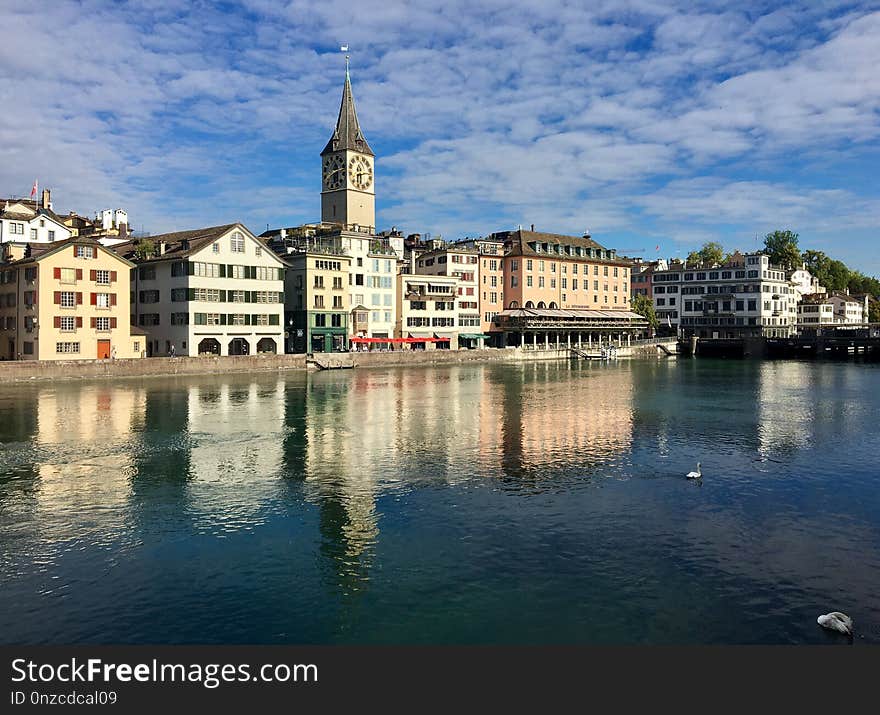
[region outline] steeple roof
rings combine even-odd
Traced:
[[[374,155],[360,128],[355,108],[348,68],[346,67],[345,81],[339,115],[334,133],[321,153],[321,155],[336,151],[351,150],[372,156]]]

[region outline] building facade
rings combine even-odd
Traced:
[[[32,360],[132,358],[141,356],[145,346],[143,336],[132,332],[130,320],[129,289],[129,272],[133,264],[89,238],[74,238],[50,243],[35,243],[26,247],[6,243],[3,250],[4,258],[0,264],[0,358]]]
[[[800,295],[783,268],[771,264],[768,256],[760,252],[746,255],[736,253],[723,265],[711,267],[691,266],[681,263],[672,263],[667,270],[653,272],[653,302],[659,319],[679,328],[681,335],[710,338],[767,337],[789,337],[796,329]]]
[[[151,356],[241,355],[284,352],[284,262],[241,224],[226,225],[153,236],[148,239],[128,242],[112,247],[137,265],[131,272],[132,322],[147,332],[147,354]]]
[[[397,276],[397,310],[398,320],[394,337],[413,339],[413,349],[449,348],[458,349],[458,279],[454,277],[437,275],[430,276],[404,273]]]
[[[441,249],[424,253],[413,259],[416,275],[445,276],[456,278],[456,305],[457,309],[456,324],[459,334],[458,344],[463,347],[483,347],[484,339],[489,336],[482,333],[479,297],[480,285],[479,280],[480,258],[477,248],[453,243]]]
[[[40,201],[21,199],[0,199],[0,243],[49,243],[66,240],[72,236],[73,232],[52,209],[49,190],[44,188]]]
[[[286,353],[340,352],[349,349],[349,323],[351,319],[348,288],[351,257],[330,248],[316,246],[306,251],[289,254],[286,259],[288,266],[285,281],[285,320],[287,336]]]

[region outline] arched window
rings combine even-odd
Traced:
[[[537,306],[538,309],[546,309],[546,306],[544,302],[542,301],[540,301]]]
[[[511,301],[508,307],[510,309],[518,309],[519,307],[518,301],[513,300],[515,301]]]
[[[534,303],[531,301],[527,301],[524,307],[528,309],[533,309],[534,307]]]
[[[551,301],[549,305],[549,309],[558,309],[558,307],[556,303],[552,301]]]

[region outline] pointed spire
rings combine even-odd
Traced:
[[[356,112],[351,86],[348,63],[348,56],[346,56],[346,69],[345,80],[339,114],[335,130],[330,140],[321,153],[322,157],[326,153],[345,150],[351,150],[374,156],[372,151],[360,128]]]

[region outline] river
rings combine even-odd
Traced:
[[[0,385],[0,643],[839,643],[815,623],[818,614],[840,609],[856,619],[857,643],[880,643],[880,427],[880,367],[856,362],[741,361],[696,359],[592,363],[560,362],[95,381]],[[684,477],[699,462],[704,476],[698,482]]]

